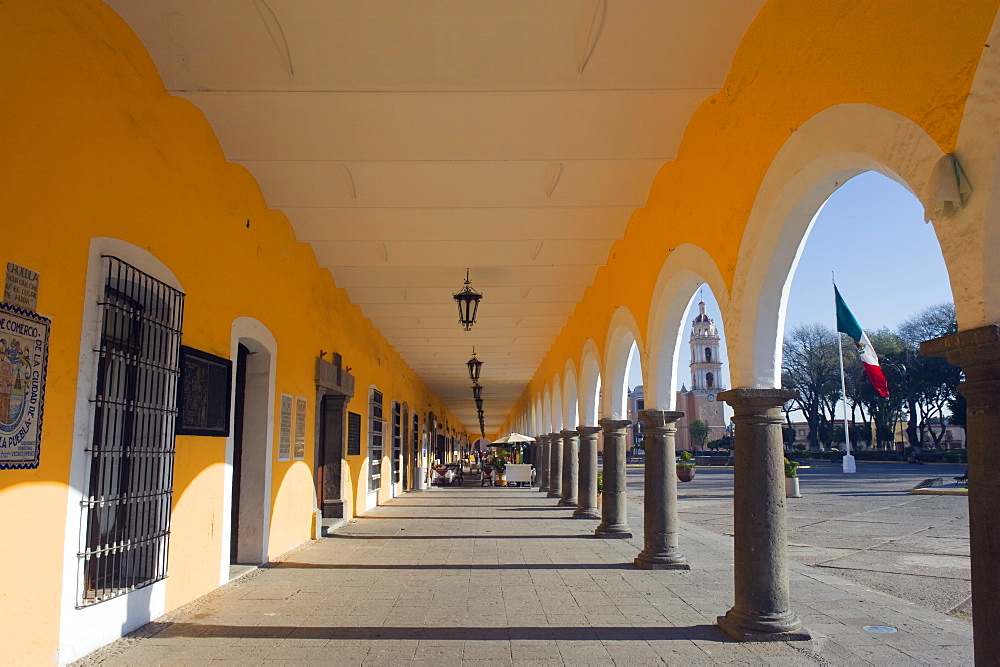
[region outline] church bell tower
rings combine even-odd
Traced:
[[[715,394],[725,389],[722,385],[722,361],[720,357],[720,337],[713,320],[706,314],[706,303],[702,299],[699,303],[699,314],[694,320],[690,337],[691,359],[690,367],[691,371],[691,390],[695,395],[706,396],[711,395],[711,400],[715,399]]]

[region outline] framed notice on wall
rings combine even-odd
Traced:
[[[180,356],[180,376],[178,386],[178,413],[175,430],[178,435],[193,435],[227,437],[230,433],[230,416],[232,364],[230,360],[182,345]]]
[[[279,436],[278,461],[287,461],[291,460],[291,440],[293,417],[293,396],[286,394],[282,394],[280,408]]]
[[[353,412],[348,412],[347,456],[355,456],[361,454],[361,415]]]
[[[293,454],[293,460],[303,460],[305,456],[306,421],[307,399],[302,397],[296,397],[295,426]]]

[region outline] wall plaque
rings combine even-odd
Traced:
[[[228,359],[182,345],[180,359],[180,378],[178,386],[178,414],[175,431],[179,435],[197,435],[227,437],[230,433],[230,418],[232,362]]]
[[[280,408],[279,436],[278,461],[287,461],[291,460],[291,441],[293,414],[293,397],[288,394],[282,394]]]
[[[4,301],[8,303],[30,311],[36,310],[40,277],[40,273],[8,261],[4,294]]]
[[[348,425],[347,448],[347,455],[354,456],[361,454],[361,414],[348,411]]]
[[[0,303],[0,469],[16,468],[23,469],[37,468],[39,464],[49,331],[51,320],[35,313],[7,303]]]
[[[295,428],[293,454],[293,460],[303,460],[305,456],[306,419],[307,403],[307,399],[302,397],[296,397]]]

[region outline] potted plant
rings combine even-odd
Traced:
[[[494,456],[491,460],[491,464],[494,470],[495,476],[495,486],[507,486],[505,471],[507,461],[505,457],[501,456]]]
[[[682,482],[690,482],[695,476],[696,471],[695,469],[696,463],[690,451],[682,451],[676,464],[676,472],[678,479]]]
[[[785,484],[786,498],[801,498],[797,469],[800,464],[796,461],[792,461],[785,457],[784,460]]]

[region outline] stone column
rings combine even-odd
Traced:
[[[633,536],[627,520],[626,475],[627,434],[631,424],[630,420],[601,419],[600,423],[604,430],[604,453],[602,507],[602,521],[595,531],[595,537],[626,539]]]
[[[576,507],[577,503],[579,457],[578,452],[579,438],[576,430],[562,430],[561,434],[563,438],[562,483],[562,494],[557,506],[565,507]]]
[[[577,431],[580,436],[578,489],[577,494],[577,506],[572,517],[579,519],[600,519],[601,515],[598,506],[597,481],[598,468],[597,461],[597,445],[598,435],[602,429],[598,426],[578,426]]]
[[[535,437],[538,448],[538,461],[536,465],[537,471],[537,477],[539,484],[539,492],[547,492],[549,484],[549,453],[550,449],[548,439],[548,435],[539,435]]]
[[[923,342],[919,351],[926,356],[943,356],[963,371],[966,379],[957,389],[967,400],[967,421],[966,425],[968,468],[971,574],[974,651],[976,664],[993,664],[1000,655],[1000,607],[997,603],[1000,598],[1000,535],[1000,475],[997,471],[995,446],[1000,428],[1000,326],[994,324]]]
[[[653,410],[644,410],[638,414],[644,425],[645,439],[644,503],[644,547],[633,563],[641,569],[665,569],[688,570],[690,567],[678,547],[677,483],[675,453],[676,422],[684,416],[684,412]]]
[[[562,491],[562,473],[563,449],[563,439],[560,433],[549,433],[548,438],[550,444],[549,449],[549,473],[548,498],[560,498]]]
[[[735,605],[717,621],[725,633],[738,641],[782,641],[810,639],[810,635],[790,608],[787,562],[787,535],[784,478],[781,405],[797,395],[795,391],[775,389],[736,388],[719,394],[718,398],[733,406],[735,427],[734,452],[734,567]]]

